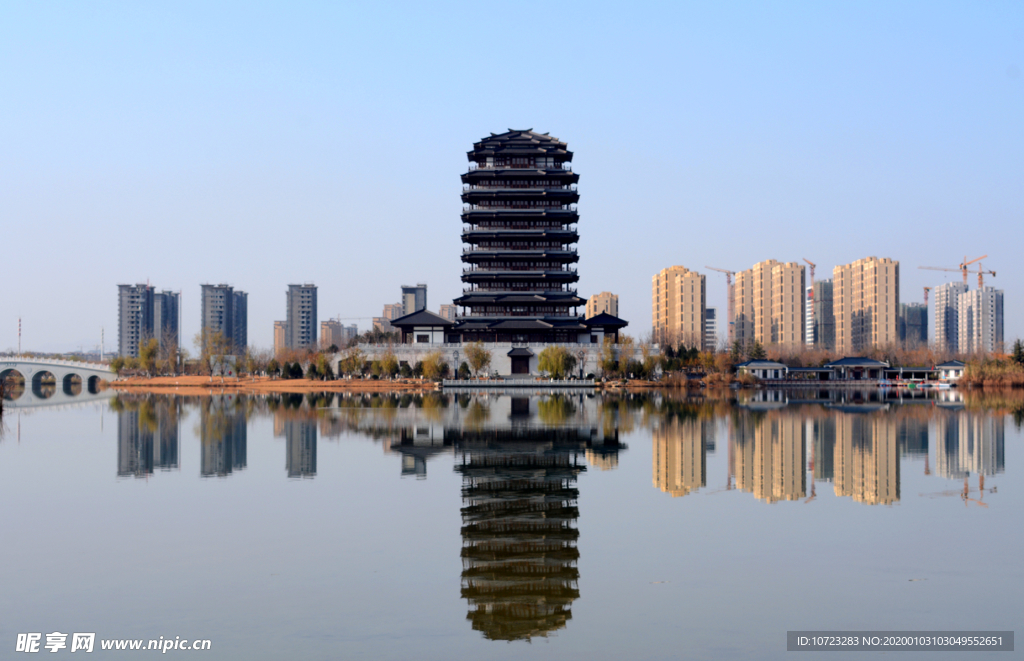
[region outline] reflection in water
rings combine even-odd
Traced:
[[[286,470],[289,478],[312,478],[316,476],[317,450],[317,436],[316,423],[312,421],[286,420],[283,424],[283,429],[286,440]]]
[[[870,504],[892,504],[900,499],[900,470],[897,448],[897,421],[893,416],[872,414],[839,413],[836,423],[834,478],[834,488],[836,496],[849,496],[855,501]]]
[[[936,468],[939,475],[949,479],[967,479],[971,474],[986,476],[1003,472],[1005,465],[1005,417],[997,417],[974,411],[946,412],[935,419],[937,442]]]
[[[245,469],[247,460],[247,434],[246,399],[235,395],[216,395],[200,399],[201,476],[206,477],[218,476],[223,477],[230,475],[234,471]]]
[[[118,427],[118,476],[148,477],[157,469],[165,471],[179,469],[179,431],[178,424],[180,413],[180,400],[160,398],[128,399],[117,399]]]
[[[806,489],[805,455],[805,425],[802,417],[776,410],[768,411],[746,411],[738,408],[731,421],[732,429],[732,471],[736,487],[770,503],[782,500],[796,500],[804,497]]]
[[[684,419],[672,418],[661,422],[653,431],[652,465],[653,471],[653,482],[655,487],[675,497],[683,496],[706,485],[706,462],[709,436],[713,448],[714,438],[714,420]]]

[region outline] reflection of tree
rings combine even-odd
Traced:
[[[463,475],[463,550],[462,595],[471,607],[466,619],[487,638],[494,640],[528,640],[563,628],[571,617],[571,603],[579,597],[577,560],[580,556],[576,546],[579,533],[574,524],[578,518],[576,478],[585,469],[581,456],[585,446],[576,434],[547,430],[555,434],[536,432],[537,440],[512,441],[508,434],[498,434],[504,441],[468,432],[460,435],[456,450],[463,460],[455,469]]]
[[[575,415],[576,407],[568,396],[557,394],[546,398],[541,398],[537,404],[538,417],[540,421],[546,425],[555,426],[560,426],[565,424]]]

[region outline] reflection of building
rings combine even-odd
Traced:
[[[806,489],[806,473],[804,469],[806,459],[805,440],[805,429],[802,417],[795,413],[773,413],[769,414],[740,410],[733,419],[733,433],[734,447],[732,472],[736,481],[736,487],[770,503],[780,500],[794,500],[804,497]]]
[[[147,400],[139,403],[131,402],[123,404],[124,408],[118,411],[118,476],[145,477],[153,473],[155,469],[172,470],[179,468],[179,432],[178,423],[179,411],[177,398],[154,402]]]
[[[813,461],[812,471],[814,480],[831,482],[834,478],[834,456],[836,436],[836,420],[834,416],[815,418],[811,424]]]
[[[673,419],[664,421],[653,430],[653,483],[655,487],[675,497],[683,496],[706,485],[706,453],[709,430],[713,442],[713,420]]]
[[[838,413],[836,421],[836,441],[834,465],[834,491],[837,496],[847,496],[858,502],[870,504],[892,504],[900,499],[900,471],[898,451],[898,422],[893,415],[877,415],[866,413]]]
[[[200,476],[205,477],[230,475],[233,471],[245,469],[247,463],[247,425],[243,400],[228,396],[214,396],[202,400],[200,410],[200,435],[201,445]]]
[[[1002,416],[959,410],[936,418],[936,466],[938,475],[950,479],[962,479],[971,475],[992,475],[1003,472],[1005,467],[1005,420]]]
[[[462,539],[463,547],[462,596],[471,606],[467,617],[475,628],[490,640],[528,640],[565,627],[571,616],[571,605],[578,596],[577,502],[578,491],[574,486],[579,473],[586,470],[580,452],[583,448],[574,433],[557,433],[564,430],[551,429],[545,438],[516,440],[491,441],[469,433],[456,442],[456,452],[462,462],[455,468],[463,477]]]
[[[284,435],[286,439],[286,468],[288,477],[297,478],[312,478],[316,476],[317,462],[317,438],[315,420],[284,420]]]

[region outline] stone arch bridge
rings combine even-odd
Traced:
[[[0,382],[19,374],[24,380],[24,388],[17,387],[5,393],[4,398],[17,406],[65,403],[85,399],[100,392],[100,382],[113,380],[116,376],[106,364],[24,357],[0,357]]]

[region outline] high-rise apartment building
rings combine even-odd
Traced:
[[[588,319],[596,316],[602,313],[606,313],[618,318],[618,295],[608,292],[602,292],[587,299],[585,317]]]
[[[704,349],[706,314],[706,287],[705,276],[678,265],[664,269],[652,277],[652,327],[655,341],[662,344],[679,345],[689,348]]]
[[[817,281],[807,288],[806,307],[806,334],[805,339],[807,346],[830,350],[835,349],[835,320],[833,306],[833,281],[828,279]]]
[[[274,342],[274,352],[278,357],[287,347],[287,323],[284,321],[275,321],[273,334]]]
[[[290,284],[286,294],[286,344],[288,348],[293,349],[315,348],[317,343],[317,287],[313,284]]]
[[[715,350],[718,345],[718,327],[717,308],[713,307],[708,307],[705,312],[704,345],[706,350]]]
[[[180,297],[178,292],[168,291],[153,294],[153,309],[154,313],[153,332],[158,341],[161,354],[166,355],[169,350],[176,349],[180,345],[179,332],[179,307]]]
[[[439,316],[453,322],[456,321],[457,313],[457,306],[453,305],[445,304],[439,305]]]
[[[139,357],[139,345],[142,340],[153,336],[154,326],[154,288],[147,284],[137,284],[135,285],[118,285],[118,308],[119,312],[118,321],[118,354],[125,357]]]
[[[783,263],[772,259],[755,264],[751,269],[737,273],[733,293],[735,307],[733,325],[735,339],[745,344],[754,341],[767,345],[773,344],[795,349],[804,344],[805,327],[805,268],[796,262]]]
[[[912,303],[908,304],[900,304],[898,335],[900,343],[906,348],[924,347],[928,344],[927,321],[927,305],[920,303]]]
[[[341,331],[341,338],[344,344],[338,345],[339,347],[343,347],[347,346],[349,342],[357,338],[359,333],[357,325],[353,324],[346,326],[342,326]]]
[[[1003,291],[989,286],[984,286],[978,289],[961,293],[958,298],[957,321],[958,327],[957,346],[958,352],[963,354],[978,353],[987,353],[1003,350]]]
[[[935,347],[942,351],[958,351],[959,324],[958,319],[959,299],[960,295],[968,291],[967,283],[951,282],[934,287],[932,291],[934,302],[934,325]]]
[[[414,286],[402,285],[401,290],[402,294],[401,298],[402,316],[427,309],[427,284],[420,283]]]
[[[833,271],[833,304],[836,339],[836,351],[844,355],[852,356],[868,348],[878,346],[894,346],[898,343],[899,293],[899,263],[889,258],[868,257],[843,266],[836,266]]]
[[[232,352],[237,353],[243,352],[247,345],[247,293],[234,290],[232,286],[224,284],[215,285],[203,284],[201,288],[201,327],[204,334],[208,337],[214,334],[219,334],[230,344]]]
[[[333,345],[339,348],[344,346],[341,339],[342,331],[342,327],[339,321],[333,320],[328,320],[320,322],[320,341],[323,346],[329,347]]]

